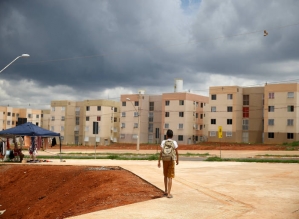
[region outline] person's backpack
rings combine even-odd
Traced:
[[[162,160],[165,161],[176,160],[176,155],[173,141],[171,140],[166,140],[164,143],[162,151]]]

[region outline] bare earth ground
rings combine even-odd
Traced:
[[[115,207],[152,199],[163,197],[163,192],[130,172],[117,167],[52,166],[42,166],[36,164],[32,165],[0,165],[0,211],[6,209],[4,213],[0,218],[20,218],[24,219],[29,218],[63,218]],[[199,145],[179,145],[179,150],[219,150],[221,146],[221,150],[288,150],[289,146],[277,145],[257,145],[243,144],[221,143],[203,143]],[[129,150],[136,149],[136,144],[113,144],[108,146],[97,146],[97,149],[104,150]],[[160,145],[150,144],[140,144],[140,150],[158,150]],[[63,145],[62,149],[94,149],[94,146],[67,146]],[[59,149],[58,145],[52,148]],[[110,168],[114,170],[106,170]]]
[[[163,197],[163,192],[130,172],[118,167],[56,166],[24,165],[0,165],[0,173],[1,177],[0,182],[0,210],[7,209],[0,218],[28,219],[37,218],[63,218],[82,214],[148,200]]]
[[[274,145],[256,144],[252,144],[232,143],[217,143],[205,142],[200,144],[186,145],[180,145],[179,143],[179,150],[220,150],[218,149],[227,150],[289,150],[287,149],[291,147],[290,146],[282,145]],[[110,149],[126,150],[127,149],[129,150],[136,149],[136,144],[112,144],[108,146],[103,146],[99,145],[98,144],[96,148],[101,150]],[[140,150],[155,150],[160,148],[161,147],[157,144],[140,144]],[[69,146],[63,145],[62,148],[65,149],[93,149],[96,147],[92,146]],[[55,146],[51,148],[59,148],[59,144]]]

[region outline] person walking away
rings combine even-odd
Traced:
[[[158,164],[159,169],[161,167],[161,163],[160,162],[162,158],[163,164],[163,170],[164,180],[165,190],[164,195],[166,195],[168,199],[173,197],[171,194],[172,180],[175,176],[175,161],[177,166],[179,163],[178,145],[176,141],[172,139],[173,135],[173,131],[169,129],[166,134],[166,139],[168,140],[163,140],[161,144],[161,148]]]

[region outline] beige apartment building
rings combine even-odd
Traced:
[[[208,141],[215,142],[234,142],[257,143],[267,143],[265,144],[275,143],[279,144],[287,142],[288,143],[299,140],[299,124],[297,123],[299,115],[297,108],[299,100],[298,91],[299,93],[299,87],[298,83],[291,83],[289,84],[267,84],[262,87],[250,87],[226,86],[210,87],[210,110],[206,112],[210,120],[208,129],[209,131]],[[222,138],[219,137],[219,126],[222,130]]]
[[[183,82],[179,78],[175,82],[175,93],[165,93],[161,95],[147,95],[142,89],[136,94],[127,94],[121,95],[121,112],[120,123],[121,127],[120,134],[120,138],[119,142],[124,143],[137,143],[138,134],[140,131],[140,143],[159,143],[166,138],[165,134],[168,129],[172,129],[174,133],[173,139],[178,141],[179,144],[192,144],[204,140],[208,130],[204,123],[204,107],[208,101],[208,97],[203,96],[187,92],[183,92],[182,86]]]
[[[50,130],[61,134],[62,142],[63,144],[78,145],[108,145],[112,142],[117,142],[119,137],[119,102],[108,100],[95,100],[73,101],[62,100],[64,101],[51,101],[50,122]]]
[[[299,117],[299,113],[298,109],[299,103],[299,83],[289,83],[287,84],[266,84],[264,87],[264,98],[265,96],[264,105],[264,143],[288,143],[293,142],[299,140],[299,125],[298,121]]]
[[[208,125],[209,134],[208,141],[215,142],[232,142],[261,143],[263,135],[263,103],[264,87],[251,87],[245,88],[237,86],[218,86],[216,87],[210,87],[209,91],[210,95],[209,105],[210,109],[206,111],[207,116],[210,120]],[[222,139],[219,135],[220,130],[222,130]]]
[[[26,122],[30,122],[38,126],[41,126],[41,110],[33,109],[15,108],[7,106],[0,106],[0,118],[3,122],[0,122],[0,130],[12,128],[18,125],[18,122],[24,123]]]

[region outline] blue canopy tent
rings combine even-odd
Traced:
[[[4,137],[9,138],[16,136],[32,136],[51,137],[59,137],[60,145],[60,154],[61,152],[61,144],[60,133],[53,132],[42,128],[35,125],[29,122],[23,124],[12,128],[1,131],[0,132],[0,137]]]

